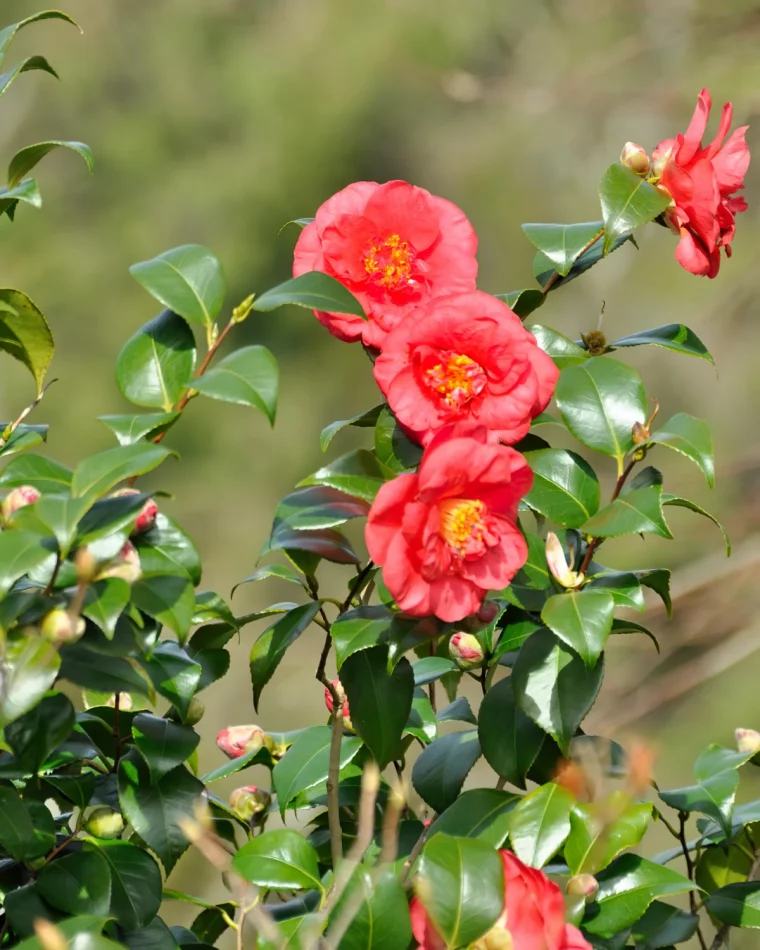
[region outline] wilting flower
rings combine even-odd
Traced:
[[[449,654],[452,660],[463,670],[471,669],[481,664],[485,658],[482,646],[475,635],[464,632],[458,632],[453,634],[449,642]]]
[[[474,289],[477,272],[475,232],[463,212],[449,201],[402,181],[392,181],[386,183],[362,182],[353,183],[332,197],[318,209],[315,220],[304,228],[296,245],[293,271],[294,277],[313,270],[325,272],[340,281],[361,303],[368,317],[366,321],[357,316],[315,311],[317,318],[338,338],[350,342],[362,339],[366,345],[380,347],[386,334],[412,309],[432,296]]]
[[[342,719],[344,727],[353,731],[353,725],[350,717],[350,713],[348,699],[344,697],[342,709]],[[333,713],[334,705],[333,693],[329,688],[325,688],[324,695],[324,699],[326,707],[331,714]],[[342,686],[339,679],[332,680],[333,687],[338,687],[342,692]]]
[[[383,567],[383,580],[401,609],[417,617],[432,614],[447,622],[459,621],[478,610],[488,590],[502,590],[527,560],[527,544],[516,522],[518,501],[530,490],[533,475],[523,456],[509,447],[489,442],[486,428],[464,425],[443,429],[426,448],[417,473],[403,474],[382,486],[369,512],[365,535],[371,559]]]
[[[591,946],[574,926],[565,923],[565,905],[560,889],[539,870],[527,867],[510,851],[500,850],[504,870],[505,894],[503,911],[491,930],[471,945],[473,950],[591,950]],[[413,934],[422,950],[443,950],[445,942],[436,931],[419,898],[414,897],[410,907]]]
[[[660,143],[653,152],[652,173],[659,178],[659,187],[670,195],[674,204],[664,213],[668,225],[681,236],[676,252],[677,261],[689,272],[714,278],[719,271],[721,246],[730,258],[735,230],[735,214],[747,209],[746,200],[735,193],[743,188],[743,181],[750,162],[750,154],[745,139],[747,126],[738,128],[726,139],[731,124],[733,108],[731,103],[724,104],[717,136],[708,146],[701,146],[711,107],[711,96],[706,88],[699,95],[696,110],[686,133]]]
[[[155,523],[158,512],[158,506],[153,498],[147,499],[137,515],[132,533],[133,536],[145,533],[152,528]],[[136,489],[124,488],[115,492],[112,497],[117,497],[140,494]]]
[[[32,504],[39,500],[41,493],[37,488],[28,485],[24,485],[15,488],[4,498],[0,507],[3,522],[7,522],[15,512],[22,508]]]
[[[414,312],[384,339],[382,351],[374,366],[375,378],[400,423],[425,445],[443,426],[462,421],[476,422],[486,426],[492,439],[514,444],[527,434],[532,419],[542,411],[551,399],[559,374],[557,367],[505,303],[480,290],[430,300]]]
[[[227,727],[219,732],[216,738],[216,745],[231,759],[238,758],[249,752],[262,748],[269,737],[259,725],[240,725]]]

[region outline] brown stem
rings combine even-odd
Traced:
[[[62,842],[54,848],[51,851],[46,857],[45,864],[48,864],[62,851],[75,839],[78,833],[78,829],[72,833]]]
[[[114,693],[114,725],[115,741],[114,764],[114,772],[118,771],[118,766],[121,753],[120,720],[120,692]]]
[[[340,821],[339,790],[340,757],[343,728],[343,708],[344,696],[343,691],[339,684],[335,685],[331,683],[327,686],[331,693],[333,702],[332,719],[332,728],[329,759],[328,777],[326,785],[328,801],[328,817],[333,871],[337,868],[343,857],[342,836],[342,829]]]
[[[574,256],[573,263],[575,263],[595,244],[602,238],[605,232],[604,227]],[[545,285],[541,289],[542,295],[547,295],[562,276],[556,270],[550,277]]]
[[[368,574],[374,567],[374,563],[370,560],[364,568],[360,572],[355,579],[353,584],[346,599],[341,606],[340,611],[341,614],[347,611],[351,606],[353,599],[361,590],[363,584]]]
[[[2,433],[0,440],[0,448],[4,447],[12,434],[29,414],[35,409],[42,399],[50,386],[58,380],[54,379],[47,384],[32,403],[23,410],[16,420],[10,423]]]
[[[611,505],[618,497],[636,463],[637,459],[633,458],[619,476],[610,500]],[[600,542],[601,538],[595,537],[589,543],[582,563],[578,573],[585,574],[587,573],[596,549]]]
[[[694,881],[694,866],[689,849],[686,836],[686,823],[688,818],[688,814],[679,810],[679,829],[677,835],[679,841],[680,841],[685,860],[687,875],[690,881]],[[697,901],[693,890],[689,890],[689,901],[691,913],[697,915]],[[707,950],[707,945],[699,926],[696,932],[702,950]]]
[[[434,714],[437,713],[435,680],[432,680],[429,685],[429,701]],[[430,657],[435,656],[436,648],[435,644],[432,640],[429,647]]]
[[[56,555],[56,562],[51,577],[47,586],[44,591],[44,596],[49,596],[53,591],[62,563],[62,558],[59,550]]]

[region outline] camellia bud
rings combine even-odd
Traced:
[[[158,512],[158,504],[150,497],[144,504],[136,518],[134,527],[131,536],[139,535],[146,532],[152,528],[155,523]],[[141,494],[136,489],[130,488],[123,488],[113,493],[112,497],[120,497]]]
[[[580,874],[570,878],[566,887],[566,893],[570,895],[584,897],[587,903],[592,902],[596,895],[599,889],[598,881],[591,874]]]
[[[231,794],[229,800],[230,806],[237,816],[245,821],[251,821],[258,815],[266,811],[271,801],[270,793],[255,786],[246,786],[235,789]]]
[[[478,621],[483,624],[487,625],[493,622],[502,608],[496,601],[485,600],[475,615]]]
[[[216,738],[216,744],[230,759],[238,758],[247,753],[261,749],[269,738],[261,727],[257,725],[241,725],[228,727],[219,732]]]
[[[760,733],[752,729],[737,728],[735,731],[735,738],[738,751],[743,754],[750,754],[754,755],[760,752]]]
[[[67,611],[61,608],[56,608],[48,613],[43,619],[40,630],[43,637],[54,643],[65,643],[77,641],[85,633],[85,620],[80,617],[72,618]]]
[[[653,178],[659,179],[663,172],[671,157],[675,143],[675,139],[669,139],[660,143],[653,151],[650,171]]]
[[[105,806],[94,808],[87,818],[85,825],[87,832],[97,838],[109,840],[118,838],[126,826],[123,817],[119,812]]]
[[[74,561],[76,570],[77,578],[80,582],[88,584],[94,580],[97,575],[97,560],[87,547],[81,547],[76,553]]]
[[[137,582],[141,575],[141,566],[138,551],[131,542],[127,541],[118,554],[99,575],[97,579],[116,578],[124,580],[131,585]]]
[[[552,575],[560,585],[568,589],[574,589],[581,586],[585,578],[583,574],[570,570],[564,550],[556,534],[548,532],[546,542],[546,556],[547,564]]]
[[[193,697],[188,706],[187,712],[183,720],[184,723],[191,726],[197,724],[202,718],[205,713],[205,703],[197,697]]]
[[[35,503],[41,496],[40,491],[32,486],[24,485],[13,489],[4,499],[0,508],[3,522],[7,523],[13,514],[20,509],[27,506]]]
[[[342,710],[343,724],[345,728],[353,732],[353,727],[350,715],[349,705],[341,684],[339,678],[332,681],[333,687],[337,689],[339,693],[344,695],[344,700]],[[324,697],[325,704],[331,715],[334,708],[334,702],[333,695],[330,689],[325,688]]]
[[[620,163],[641,177],[646,177],[650,168],[650,159],[645,149],[637,144],[628,141],[623,147],[620,158]]]
[[[472,634],[461,632],[454,633],[449,642],[449,654],[452,660],[463,670],[469,670],[482,664],[484,659],[484,651],[477,637]]]
[[[68,944],[68,940],[61,930],[49,920],[40,917],[34,920],[33,924],[36,936],[39,943],[43,950],[67,950]]]

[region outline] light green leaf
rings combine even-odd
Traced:
[[[194,381],[191,386],[202,394],[218,400],[249,406],[261,410],[273,425],[276,413],[279,378],[279,369],[276,359],[266,347],[255,345],[235,351]]]
[[[648,442],[666,446],[684,455],[696,463],[705,476],[709,487],[714,487],[714,450],[711,432],[707,423],[686,413],[678,413],[666,422],[663,427],[652,434]]]
[[[185,245],[165,252],[150,260],[131,265],[130,273],[155,299],[175,313],[191,321],[207,327],[211,326],[221,310],[226,290],[225,278],[220,262],[209,250],[199,245]]]
[[[130,477],[150,472],[163,462],[172,452],[160,445],[139,442],[132,445],[115,447],[84,459],[77,467],[74,473],[71,486],[74,496],[96,498],[106,493],[120,482]]]
[[[34,377],[38,394],[42,392],[44,378],[53,356],[54,346],[52,334],[45,318],[35,303],[25,294],[18,290],[3,288],[0,292],[0,349],[8,353],[27,367]]]
[[[12,189],[18,184],[29,171],[37,165],[39,161],[52,151],[62,147],[78,153],[84,160],[91,174],[94,169],[94,160],[91,148],[84,143],[72,141],[47,141],[28,146],[16,153],[9,164],[8,173],[8,187]]]
[[[336,279],[320,271],[311,271],[289,280],[265,292],[254,300],[253,309],[259,311],[270,311],[287,304],[297,305],[305,308],[327,312],[352,314],[366,319],[362,306],[350,292]]]
[[[569,591],[552,596],[547,600],[540,617],[554,634],[578,653],[584,661],[588,669],[593,669],[611,632],[615,606],[613,596],[607,591],[584,590],[576,592]]]
[[[233,858],[232,867],[244,880],[266,889],[299,890],[322,889],[318,865],[317,853],[301,833],[292,829],[282,828],[261,834],[241,848]]]
[[[569,273],[580,254],[595,237],[600,237],[604,224],[600,221],[566,225],[560,224],[523,224],[521,228],[533,245],[546,256],[559,274],[564,277]]]
[[[192,331],[185,319],[170,310],[165,310],[138,330],[126,343],[119,354],[116,369],[116,380],[122,395],[135,405],[164,410],[167,414],[174,408],[192,378],[196,359],[196,346]]]
[[[534,480],[531,490],[523,499],[528,506],[562,527],[577,528],[584,524],[599,509],[600,487],[596,474],[588,463],[576,453],[560,449],[549,448],[526,452],[525,457],[534,473]]]
[[[670,202],[669,195],[662,193],[647,181],[619,163],[616,163],[608,167],[599,185],[599,195],[601,202],[605,230],[604,243],[604,252],[608,253],[617,239],[636,228],[653,220],[667,208]]]
[[[296,796],[325,782],[328,775],[331,738],[331,729],[327,726],[314,726],[304,730],[273,769],[272,778],[280,809],[283,814]],[[361,740],[355,737],[344,737],[341,743],[340,768],[344,768],[357,754],[362,746]]]
[[[570,832],[570,816],[574,803],[574,796],[565,788],[551,782],[532,792],[519,801],[510,814],[510,839],[516,855],[525,863],[532,867],[541,868],[560,849]]]

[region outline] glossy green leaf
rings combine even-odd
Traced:
[[[273,761],[269,750],[265,748],[251,750],[243,755],[229,761],[202,776],[202,780],[205,786],[235,774],[250,766],[262,764],[271,767]]]
[[[412,618],[389,609],[382,605],[360,606],[344,613],[331,626],[331,635],[335,649],[336,663],[339,671],[347,658],[359,651],[380,645],[388,645],[394,657],[438,632],[438,628],[433,620]],[[444,661],[444,672],[451,670],[450,661]],[[415,663],[414,671],[416,678],[417,667]],[[443,658],[432,658],[439,661]]]
[[[287,565],[268,565],[255,571],[249,576],[237,583],[231,590],[231,597],[240,586],[249,583],[254,583],[266,579],[272,578],[291,583],[302,585],[303,581],[301,575]]]
[[[4,459],[19,452],[25,451],[47,440],[47,436],[49,428],[47,425],[21,425],[15,427],[5,438],[0,450],[0,454]],[[0,422],[0,432],[5,433],[10,423]]]
[[[654,901],[639,921],[634,924],[631,936],[642,950],[666,950],[675,944],[688,941],[696,932],[699,922],[698,916],[659,901]]]
[[[141,755],[134,750],[120,760],[118,774],[119,799],[123,813],[135,831],[157,856],[168,874],[189,845],[180,825],[180,821],[193,815],[204,786],[183,766],[173,769],[156,782],[152,782],[148,767]]]
[[[523,320],[533,312],[541,307],[547,297],[542,292],[533,288],[527,288],[502,294],[495,294],[496,297],[506,303],[515,314]]]
[[[195,604],[192,580],[173,574],[144,574],[132,587],[131,594],[133,602],[137,608],[155,619],[161,624],[170,628],[181,638],[185,637],[191,627]]]
[[[86,458],[77,466],[72,479],[72,491],[75,496],[96,498],[106,493],[121,481],[136,475],[141,475],[153,470],[172,453],[163,446],[144,443],[136,443],[132,445],[115,447]]]
[[[146,851],[129,841],[113,840],[88,841],[85,846],[85,853],[96,853],[106,861],[110,872],[111,886],[109,914],[122,928],[130,931],[145,927],[152,921],[160,909],[162,880],[160,870],[155,860]]]
[[[0,97],[4,94],[12,83],[21,73],[31,71],[43,71],[57,78],[59,78],[57,73],[45,57],[38,55],[34,55],[23,60],[8,71],[0,75]]]
[[[678,413],[666,422],[663,427],[652,434],[649,441],[653,444],[665,445],[694,461],[703,473],[710,488],[714,487],[714,450],[711,432],[707,423],[686,413]]]
[[[748,852],[747,842],[740,837],[736,844],[728,845],[724,843],[704,848],[697,863],[695,873],[695,883],[707,893],[711,893],[729,884],[746,881],[753,863],[752,852]],[[683,849],[679,848],[678,854],[683,854]],[[697,842],[693,842],[693,846],[697,847]],[[701,842],[701,836],[697,841]]]
[[[39,163],[50,152],[62,147],[80,154],[91,174],[94,169],[94,160],[91,148],[84,143],[72,141],[47,141],[28,146],[16,153],[11,160],[8,170],[8,187],[12,188],[19,184],[25,175]]]
[[[632,430],[635,422],[644,423],[646,416],[646,396],[641,378],[635,370],[609,357],[594,357],[581,365],[569,366],[562,371],[555,393],[557,404],[564,422],[573,435],[585,446],[617,459],[620,467],[624,457],[633,447]]]
[[[196,358],[195,340],[191,329],[185,319],[170,310],[165,310],[142,327],[126,342],[119,355],[116,367],[116,380],[122,395],[136,405],[164,410],[166,414],[173,410],[193,376]]]
[[[237,350],[215,365],[202,376],[194,380],[192,385],[195,390],[214,399],[253,407],[262,411],[273,425],[276,413],[279,379],[279,369],[276,359],[266,347],[255,345]]]
[[[411,710],[414,688],[414,677],[411,665],[405,657],[401,659],[392,671],[388,673],[388,649],[378,645],[353,654],[346,659],[341,668],[341,681],[347,696],[354,730],[363,739],[382,770],[398,755],[399,742]]]
[[[117,621],[129,603],[131,592],[131,588],[127,582],[119,578],[109,578],[96,582],[88,588],[82,613],[96,624],[109,639],[113,638]]]
[[[439,737],[422,752],[415,763],[412,772],[412,784],[423,800],[436,812],[441,813],[455,801],[460,793],[465,780],[481,753],[477,730],[468,730]]]
[[[600,221],[566,225],[560,224],[523,224],[521,228],[533,245],[546,256],[560,276],[566,276],[581,253],[594,238],[601,235],[604,224]]]
[[[478,788],[465,791],[431,824],[428,834],[428,839],[439,833],[455,836],[480,839],[495,848],[501,848],[508,837],[510,814],[519,800],[518,796],[502,790],[487,788]]]
[[[526,452],[525,457],[534,473],[533,486],[524,499],[528,506],[562,527],[577,528],[584,524],[599,509],[600,487],[596,474],[588,463],[576,453],[560,449],[549,448]]]
[[[30,775],[36,773],[54,750],[67,739],[75,723],[75,711],[69,699],[61,693],[55,693],[46,696],[24,715],[5,727],[4,738],[13,753],[18,766]]]
[[[410,440],[388,409],[383,409],[378,418],[375,428],[375,454],[380,463],[393,472],[403,472],[417,467],[422,457],[422,448]]]
[[[232,867],[244,880],[266,889],[299,890],[322,889],[316,852],[301,833],[292,829],[282,828],[261,834],[243,846],[233,858]]]
[[[272,778],[280,809],[282,813],[299,793],[311,789],[324,783],[328,776],[331,729],[327,726],[314,726],[306,729],[298,736],[283,758],[278,762],[273,771]],[[362,745],[361,740],[355,737],[344,737],[341,743],[340,768],[344,768],[355,757]]]
[[[675,323],[642,331],[621,338],[612,342],[612,348],[646,345],[653,345],[689,355],[705,359],[714,364],[712,356],[699,338],[689,328],[682,324]]]
[[[93,504],[89,498],[73,500],[78,503],[87,502],[87,509],[77,524],[77,545],[89,544],[99,539],[109,539],[116,533],[125,530],[131,533],[138,515],[146,503],[150,499],[150,495],[135,491],[135,493],[102,498]],[[38,511],[44,512],[44,505],[49,499],[43,498],[35,506]]]
[[[105,916],[81,915],[73,918],[65,918],[57,921],[56,925],[66,938],[71,938],[69,946],[74,950],[114,950],[118,945],[101,937],[96,946],[82,939],[89,934],[99,935],[108,920]],[[45,950],[37,936],[33,936],[15,945],[22,950]]]
[[[438,712],[435,718],[439,722],[455,721],[464,722],[474,725],[478,725],[478,720],[473,712],[467,697],[460,696]]]
[[[750,928],[760,928],[760,882],[755,881],[731,884],[711,894],[707,901],[707,907],[712,916],[723,922],[735,927]]]
[[[180,416],[175,412],[158,412],[132,415],[106,415],[98,417],[101,422],[114,433],[120,445],[130,445],[142,439],[150,439],[168,430]]]
[[[514,694],[511,677],[499,681],[488,691],[481,704],[478,720],[478,735],[484,757],[497,774],[520,788],[525,788],[525,778],[538,753],[544,738],[544,732],[518,707]]]
[[[55,493],[66,492],[70,487],[73,473],[66,467],[50,459],[35,455],[29,455],[16,458],[9,462],[0,475],[0,485],[10,488],[25,485],[31,485],[44,493]]]
[[[272,533],[275,534],[284,528],[291,530],[310,530],[334,527],[354,518],[366,517],[370,507],[367,502],[353,497],[328,486],[316,485],[294,491],[283,498],[276,509]]]
[[[647,181],[619,163],[615,163],[608,168],[601,180],[599,190],[605,229],[604,242],[604,252],[608,253],[616,240],[636,228],[653,220],[667,208],[670,202],[669,195],[662,193]]]
[[[549,355],[560,369],[584,363],[591,358],[588,351],[579,346],[574,342],[551,328],[542,325],[534,324],[526,327],[535,337],[540,348]]]
[[[583,660],[589,670],[593,669],[606,643],[611,631],[615,605],[612,595],[608,591],[583,590],[581,591],[569,591],[554,595],[548,599],[541,613],[541,618],[548,628],[561,640],[573,649]]]
[[[355,900],[356,888],[362,888],[362,902],[338,946],[338,950],[407,950],[412,938],[408,899],[401,883],[391,871],[387,870],[372,878],[366,868],[360,867],[346,891],[344,900],[338,902],[332,917],[337,920],[347,902]]]
[[[609,505],[603,508],[583,526],[584,533],[600,537],[616,537],[626,534],[637,534],[651,533],[670,539],[672,534],[664,518],[662,510],[663,498],[661,484],[653,484],[625,492]]]
[[[583,590],[588,591],[607,591],[612,597],[616,607],[625,607],[643,612],[645,608],[645,601],[641,582],[634,572],[614,571],[597,565],[593,567],[600,569],[600,574],[590,568],[589,584]]]
[[[295,530],[281,524],[272,534],[262,550],[262,554],[277,550],[284,550],[302,572],[311,575],[320,558],[343,564],[359,564],[360,560],[347,538],[338,531],[330,528],[324,529]]]
[[[156,299],[165,307],[184,318],[207,327],[211,326],[222,308],[226,287],[221,264],[209,250],[199,245],[186,245],[165,252],[150,260],[130,266],[130,274]]]
[[[135,745],[147,762],[152,778],[156,780],[183,763],[189,758],[197,747],[200,738],[191,727],[180,725],[150,713],[139,713],[132,721],[132,735]]]
[[[191,926],[191,931],[200,942],[212,946],[226,933],[228,926],[226,919],[222,915],[223,910],[228,919],[234,919],[236,908],[233,902],[228,902],[205,908],[194,920]]]
[[[134,541],[139,553],[143,574],[173,574],[189,577],[196,587],[201,581],[201,562],[197,549],[189,537],[176,522],[159,512],[154,525],[149,531],[138,536]]]
[[[0,537],[0,595],[4,595],[18,579],[43,563],[50,555],[50,547],[43,544],[43,539],[38,535],[27,531],[17,530],[1,532]]]
[[[535,723],[555,739],[565,754],[578,727],[595,701],[603,679],[604,661],[602,656],[594,668],[589,670],[579,656],[567,650],[549,630],[540,630],[530,636],[521,648],[512,673],[513,685],[518,704]]]
[[[0,288],[0,348],[27,367],[34,378],[38,394],[42,392],[44,379],[54,354],[54,343],[52,334],[46,319],[37,305],[24,293],[16,289]]]
[[[415,686],[422,686],[439,679],[449,673],[459,670],[454,661],[447,658],[434,656],[421,659],[412,664],[415,681]]]
[[[52,849],[55,843],[55,829],[52,816],[43,804],[40,810],[31,811],[27,802],[21,799],[14,788],[0,787],[0,846],[15,859],[21,861],[33,860],[44,855]]]
[[[64,21],[76,26],[77,22],[67,14],[56,10],[46,10],[48,11],[37,12],[22,20],[5,27],[0,32],[0,63],[2,63],[4,57],[13,39],[19,30],[33,23],[48,19],[56,19]]]
[[[730,538],[725,528],[720,521],[700,506],[690,500],[666,493],[662,494],[662,505],[669,506],[682,507],[699,514],[713,522],[719,529],[722,533],[726,549],[726,556],[730,556],[732,552],[732,547]]]
[[[337,433],[348,427],[369,428],[373,429],[381,412],[385,407],[385,403],[372,408],[349,419],[336,421],[329,424],[322,429],[320,436],[320,446],[323,453],[328,447]]]
[[[281,306],[288,304],[326,312],[352,314],[367,319],[361,305],[345,287],[333,277],[318,271],[311,271],[283,283],[263,293],[254,300],[253,309],[259,311],[271,311]]]
[[[9,218],[13,219],[17,206],[20,201],[39,209],[42,205],[42,197],[36,180],[32,178],[25,180],[11,190],[5,187],[0,188],[0,215],[7,214]],[[33,64],[28,68],[45,68],[35,64],[40,63],[48,65],[42,57],[33,57],[10,72],[0,76],[0,97],[15,77],[25,70],[21,67],[27,64]]]
[[[510,838],[514,851],[522,861],[532,867],[541,868],[562,846],[570,831],[570,814],[574,804],[574,797],[565,787],[553,783],[549,783],[532,792],[519,801],[510,814]]]
[[[623,851],[638,845],[646,832],[652,815],[652,804],[633,804],[625,792],[615,791],[604,803],[576,804],[570,815],[570,833],[564,846],[564,856],[572,875],[583,873],[594,874],[606,867]]]
[[[404,726],[402,736],[413,736],[426,746],[436,738],[438,730],[437,726],[438,721],[427,694],[421,687],[413,687],[413,693],[412,706],[407,720]]]
[[[497,852],[487,843],[476,839],[438,834],[429,839],[423,850],[416,879],[417,894],[447,948],[452,949],[467,946],[489,931],[504,908],[504,884],[503,867]]]
[[[84,913],[89,913],[100,916],[108,914],[111,896],[111,879],[108,864],[98,851],[80,851],[60,858],[46,865],[38,876],[36,886],[47,902],[55,908],[73,916]]]
[[[2,668],[3,688],[0,694],[0,728],[5,727],[33,708],[55,681],[61,664],[60,656],[52,645],[44,639],[29,637],[8,645]]]
[[[325,466],[299,483],[299,487],[309,485],[326,485],[369,502],[373,501],[381,486],[392,473],[384,469],[374,454],[364,449],[360,449],[342,456]]]
[[[252,647],[250,657],[250,669],[253,688],[254,706],[257,710],[263,689],[273,675],[287,650],[308,627],[320,609],[320,601],[314,601],[290,611],[265,630]]]

